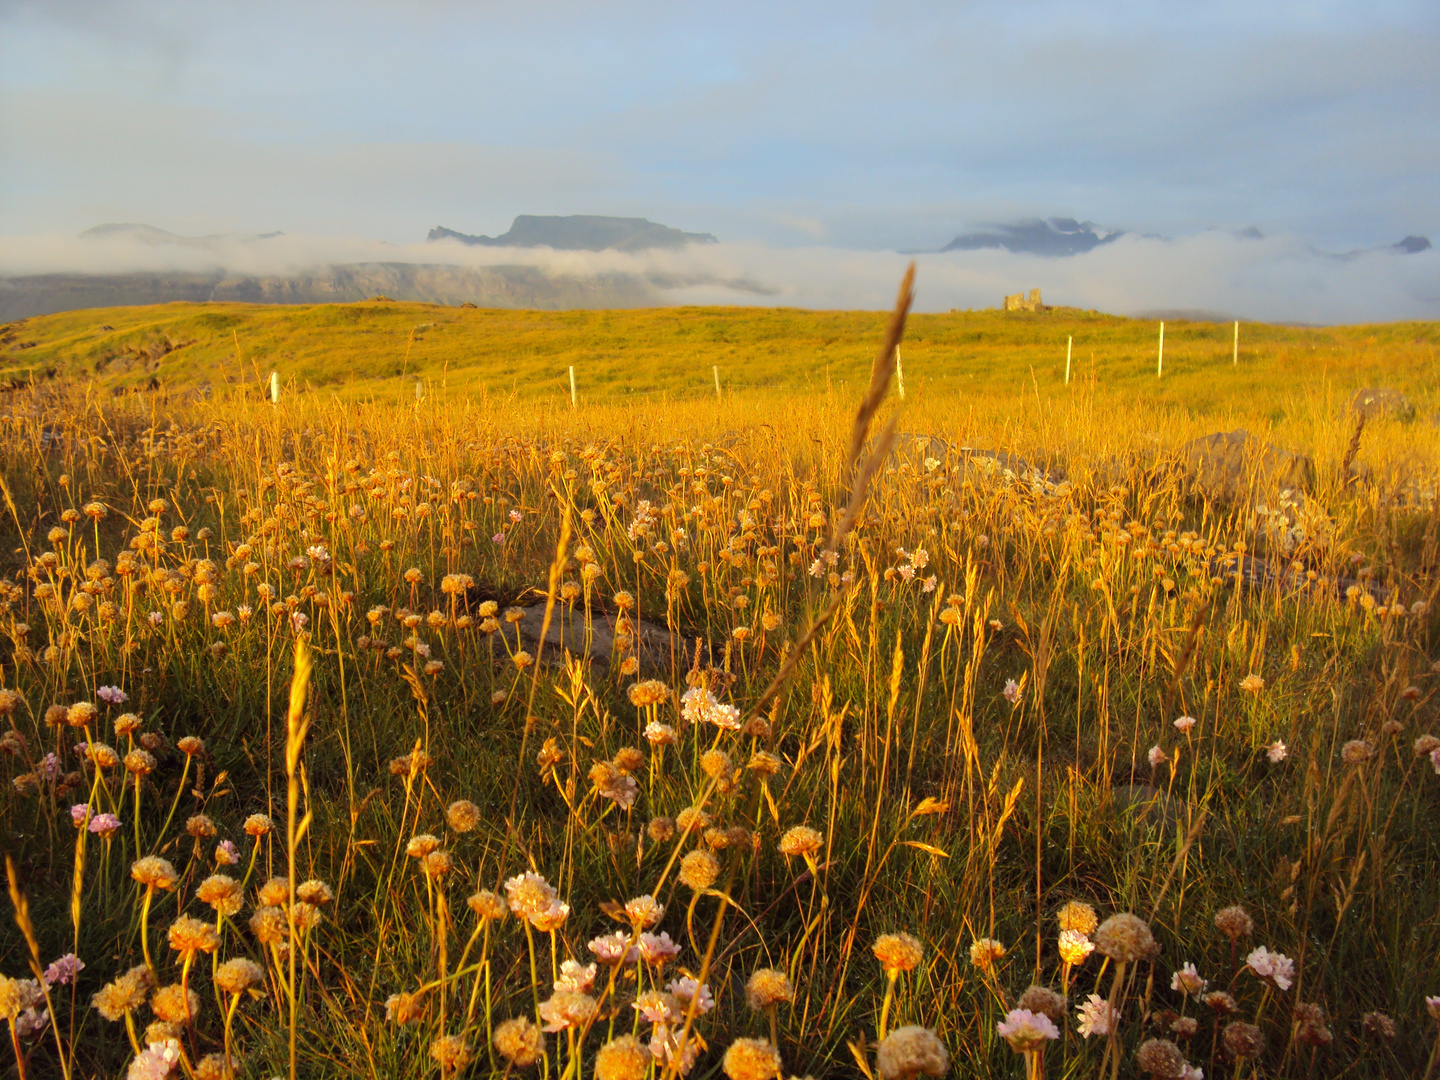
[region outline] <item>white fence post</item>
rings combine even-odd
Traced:
[[[577,408],[577,402],[575,372],[574,366],[570,364],[569,369],[570,395],[571,397],[572,408]]]
[[[905,396],[905,391],[903,369],[899,347],[897,345],[896,350],[896,359],[897,381],[899,397],[903,402]]]
[[[722,400],[721,386],[718,371],[718,365],[712,365],[712,370],[717,400]]]
[[[1065,374],[1065,385],[1069,385],[1071,373],[1071,360],[1073,345],[1073,335],[1068,337],[1067,342],[1067,352]]]
[[[272,371],[270,378],[270,399],[272,403],[278,402],[279,396],[279,387],[278,372]]]
[[[1157,377],[1163,377],[1163,356],[1164,334],[1164,323],[1162,320],[1159,325],[1159,343],[1157,365]]]
[[[1234,324],[1234,333],[1232,359],[1232,366],[1238,366],[1238,339],[1239,323],[1237,319]]]

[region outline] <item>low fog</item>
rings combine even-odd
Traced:
[[[1258,321],[1324,324],[1440,318],[1440,253],[1434,249],[1406,255],[1387,249],[1345,253],[1324,252],[1293,236],[1256,237],[1216,230],[1171,240],[1129,235],[1079,256],[1047,257],[988,250],[912,255],[821,246],[778,247],[752,243],[724,243],[636,253],[554,251],[547,248],[475,248],[451,240],[398,245],[351,237],[296,236],[137,237],[134,233],[84,236],[39,235],[0,237],[0,277],[58,274],[116,275],[129,273],[210,272],[261,278],[320,272],[331,266],[391,263],[468,267],[528,267],[571,279],[624,274],[646,283],[660,303],[856,309],[888,308],[907,261],[918,262],[917,309],[996,308],[1005,294],[1042,288],[1045,302],[1121,314],[1204,312]]]

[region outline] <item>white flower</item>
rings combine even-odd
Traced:
[[[1002,692],[1003,697],[1013,706],[1018,705],[1022,697],[1023,693],[1022,689],[1018,683],[1013,679],[1008,679]]]
[[[1288,755],[1288,748],[1283,741],[1277,740],[1267,748],[1267,758],[1273,764],[1277,764],[1285,759]]]
[[[1174,727],[1181,732],[1187,732],[1196,725],[1197,721],[1195,718],[1187,715],[1177,718],[1173,723]]]
[[[553,987],[557,991],[566,990],[580,992],[588,992],[593,984],[597,971],[597,964],[582,965],[575,960],[564,960],[561,965],[560,978],[554,981]]]
[[[630,935],[622,931],[617,931],[611,934],[600,936],[588,942],[587,947],[599,962],[607,964],[632,963],[638,960],[640,956],[639,948],[630,944]]]
[[[666,989],[688,1010],[693,1002],[696,1016],[703,1015],[711,1010],[715,1003],[708,985],[700,983],[689,975],[668,983]]]
[[[1155,767],[1169,760],[1168,756],[1158,744],[1149,749],[1147,757],[1151,766]]]
[[[1104,1036],[1109,1034],[1113,1022],[1118,1022],[1118,1016],[1107,1000],[1092,992],[1077,1009],[1078,1024],[1077,1030],[1083,1037],[1088,1038],[1092,1035]]]
[[[1260,979],[1268,979],[1280,990],[1288,990],[1292,984],[1296,967],[1291,959],[1282,954],[1270,952],[1266,947],[1260,946],[1251,952],[1246,958],[1247,968]]]
[[[1175,972],[1172,978],[1172,990],[1177,990],[1189,996],[1195,996],[1203,993],[1208,985],[1208,981],[1200,977],[1194,963],[1186,962],[1180,971]]]

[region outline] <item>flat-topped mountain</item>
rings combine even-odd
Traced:
[[[995,226],[989,231],[960,235],[940,250],[944,252],[959,250],[1003,249],[1010,252],[1051,256],[1066,256],[1084,253],[1123,236],[1123,230],[1102,230],[1090,222],[1081,222],[1068,218],[1054,218],[1047,221],[1040,220]]]
[[[551,216],[521,215],[516,217],[509,231],[499,236],[468,235],[443,227],[435,227],[428,235],[429,240],[453,239],[469,245],[505,247],[549,247],[556,250],[611,250],[634,251],[658,248],[680,248],[692,243],[717,243],[716,237],[707,233],[687,233],[646,219],[588,215]]]

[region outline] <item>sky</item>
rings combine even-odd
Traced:
[[[975,280],[929,298],[933,308],[1043,284],[1057,301],[1195,308],[1250,303],[1254,318],[1440,317],[1440,255],[1328,257],[1440,231],[1440,4],[1391,2],[1070,2],[688,3],[447,0],[242,0],[0,0],[0,274],[17,272],[44,251],[80,270],[89,256],[64,241],[100,222],[142,222],[183,234],[280,232],[310,239],[314,259],[366,243],[414,249],[433,225],[495,235],[517,214],[629,214],[720,237],[720,250],[695,255],[771,276],[784,302],[850,304],[906,250],[937,250],[958,233],[998,223],[1065,215],[1138,235],[1085,257],[1007,261],[987,252],[935,260],[935,282]],[[810,286],[786,274],[835,273],[854,266],[848,286]],[[1267,237],[1258,243],[1234,235],[1253,226]]]

